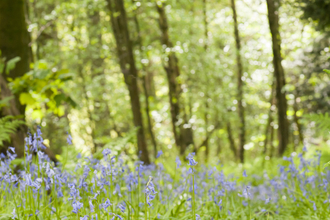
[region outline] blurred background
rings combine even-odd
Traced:
[[[111,149],[116,154],[123,154],[130,159],[140,159],[147,163],[154,161],[158,151],[163,150],[165,157],[177,155],[183,156],[194,151],[202,161],[246,162],[259,158],[266,160],[301,150],[303,146],[326,151],[330,144],[329,137],[330,119],[327,113],[330,108],[330,46],[330,2],[326,0],[172,0],[163,1],[143,0],[11,0],[0,0],[0,87],[0,140],[1,152],[5,152],[8,146],[15,146],[18,155],[22,156],[27,132],[34,133],[39,125],[44,136],[44,144],[59,161],[64,151],[80,152],[85,155],[96,154],[106,147]],[[71,134],[74,147],[68,148],[67,135]]]

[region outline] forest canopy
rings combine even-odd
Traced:
[[[14,3],[4,0],[0,4],[1,97],[0,144],[3,153],[10,146],[14,146],[19,156],[23,155],[24,138],[28,132],[34,132],[40,125],[45,136],[44,143],[52,152],[53,157],[60,157],[66,142],[66,133],[71,134],[77,151],[82,152],[86,155],[99,152],[109,147],[119,154],[123,153],[129,157],[149,163],[155,159],[158,151],[162,150],[167,155],[185,155],[194,152],[206,161],[226,160],[244,162],[258,156],[268,158],[285,155],[302,148],[304,144],[321,144],[327,138],[329,99],[329,24],[329,1],[279,0],[181,1],[177,0],[159,1],[87,0],[54,1],[44,0],[21,0]]]

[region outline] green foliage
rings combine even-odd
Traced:
[[[329,14],[330,8],[330,1],[328,0],[298,0],[299,4],[301,2],[300,7],[304,13],[302,17],[305,19],[310,19],[314,21],[316,26],[319,30],[327,30],[330,26],[330,18]]]
[[[20,61],[21,59],[20,57],[16,57],[11,59],[7,62],[6,67],[6,74],[9,74],[10,71],[15,68],[16,63]]]
[[[24,121],[20,119],[20,117],[11,116],[9,115],[10,116],[5,116],[0,118],[0,147],[3,146],[4,142],[10,142],[10,138],[11,134],[15,133],[17,128],[25,123]],[[10,60],[6,62],[6,68],[5,72],[8,74],[10,70],[12,70],[20,59],[21,58],[17,57]],[[0,113],[2,109],[2,108],[10,105],[10,101],[15,97],[12,96],[10,97],[5,97],[4,99],[0,100]],[[4,66],[5,66],[4,58],[0,58],[0,74],[2,74]],[[0,54],[1,56],[1,52],[0,50]],[[1,94],[1,90],[0,88],[0,92]]]
[[[10,135],[14,133],[15,133],[17,128],[25,123],[25,122],[18,118],[13,116],[6,116],[1,118],[0,119],[0,146],[3,146],[4,142],[6,141],[10,142]]]
[[[64,114],[64,110],[63,105],[68,105],[74,107],[78,106],[73,99],[63,91],[63,87],[65,86],[65,82],[72,80],[72,74],[65,69],[61,70],[57,70],[56,68],[51,68],[47,62],[43,60],[39,60],[38,62],[33,65],[33,69],[21,77],[18,77],[13,80],[11,84],[11,88],[14,94],[19,94],[19,99],[22,105],[27,105],[28,109],[33,109],[35,113],[33,115],[37,118],[43,118],[45,114],[40,111],[41,105],[47,105],[47,112],[53,112],[59,116],[61,116]]]
[[[325,132],[330,130],[330,117],[328,113],[324,113],[326,114],[313,114],[306,116],[305,117],[315,122],[319,129],[321,129],[321,131]]]

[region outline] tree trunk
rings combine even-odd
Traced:
[[[207,4],[206,0],[203,0],[203,7],[204,25],[204,39],[205,37],[204,47],[205,53],[207,53],[208,43],[208,30],[207,11]],[[206,86],[205,93],[205,110],[204,114],[205,128],[205,136],[208,137],[209,133],[208,131],[209,123],[208,119],[209,105],[208,101],[209,97],[208,86]],[[207,137],[205,144],[205,161],[207,162],[209,154],[209,140]],[[205,72],[205,77],[207,83],[209,79],[208,75],[208,72]]]
[[[6,58],[6,61],[18,56],[21,60],[17,62],[15,68],[7,75],[0,76],[1,92],[1,100],[12,95],[11,91],[9,90],[6,77],[14,79],[23,75],[29,71],[29,38],[26,25],[25,16],[25,0],[19,0],[13,1],[7,0],[0,0],[0,49],[2,53],[1,56]],[[16,149],[18,156],[22,156],[24,151],[24,139],[27,131],[26,126],[20,126],[17,130],[17,132],[11,136],[11,144],[7,143],[7,147],[11,145]],[[15,94],[14,98],[11,102],[9,107],[3,108],[1,115],[6,116],[6,115],[23,116],[23,120],[25,120],[25,106],[20,104],[19,99],[19,95]]]
[[[235,142],[233,138],[231,125],[230,122],[227,122],[227,126],[226,124],[227,128],[228,138],[230,146],[230,148],[234,155],[235,161],[237,158],[237,150],[235,144]]]
[[[273,112],[272,107],[275,103],[275,97],[274,95],[275,91],[275,87],[274,78],[273,80],[271,91],[271,95],[269,103],[270,101],[271,106],[268,113],[268,117],[266,126],[265,133],[264,147],[263,154],[266,155],[267,151],[268,140],[270,129],[271,123],[273,122],[273,118],[272,113]]]
[[[166,64],[164,64],[164,68],[166,72],[169,85],[169,96],[171,109],[171,113],[172,127],[174,135],[176,145],[180,148],[180,154],[183,155],[188,145],[193,143],[192,137],[193,137],[191,128],[184,128],[183,126],[184,122],[177,126],[179,119],[181,110],[179,104],[180,102],[181,86],[177,79],[180,75],[180,70],[178,64],[178,60],[174,52],[168,52],[167,56],[168,60]],[[161,39],[161,43],[168,48],[172,48],[173,47],[172,43],[169,38],[169,28],[165,11],[165,5],[157,1],[156,6],[159,16],[159,23],[160,29],[162,33]],[[184,118],[182,119],[186,122]]]
[[[151,85],[150,81],[148,84],[148,80],[152,80],[152,78],[150,79],[147,78],[148,75],[153,75],[149,73],[146,66],[147,65],[142,64],[144,73],[146,75],[142,76],[142,81],[145,98],[145,105],[147,118],[148,124],[148,129],[151,139],[154,149],[154,155],[156,159],[157,153],[157,145],[153,130],[153,127],[150,114],[149,95],[150,87],[148,90],[148,85]],[[134,14],[134,20],[136,28],[137,34],[137,41],[139,48],[139,49],[141,56],[145,53],[144,52],[142,48],[143,45],[141,35],[140,27],[137,16],[136,11]],[[134,3],[134,0],[131,1]]]
[[[244,163],[244,155],[245,133],[245,123],[243,101],[243,83],[242,79],[243,73],[243,68],[242,64],[240,51],[241,49],[240,39],[239,35],[237,17],[235,4],[235,0],[231,0],[231,6],[233,11],[234,29],[235,38],[236,44],[236,58],[238,71],[237,74],[237,97],[238,113],[240,125],[239,123],[239,143],[238,156],[241,163]]]
[[[297,99],[296,95],[294,98],[294,103],[293,107],[294,111],[294,120],[296,124],[299,137],[299,143],[302,144],[303,144],[304,139],[301,125],[299,122],[299,118],[297,114],[298,110]]]
[[[284,71],[281,62],[282,61],[281,54],[281,43],[279,29],[279,19],[278,15],[279,1],[277,0],[267,0],[268,15],[269,25],[272,37],[273,56],[273,60],[274,70],[276,81],[276,94],[278,114],[278,136],[279,142],[278,151],[278,155],[281,156],[283,155],[287,147],[289,135],[287,115],[287,105],[286,94],[283,90],[285,84],[285,80]]]
[[[116,40],[118,57],[121,70],[124,76],[125,82],[128,88],[129,92],[133,116],[134,124],[137,129],[138,152],[142,151],[141,152],[140,159],[148,164],[150,163],[149,156],[145,139],[141,110],[139,96],[139,92],[137,80],[138,76],[134,58],[133,50],[129,35],[127,22],[126,13],[123,0],[107,0],[107,5],[110,11],[111,21],[113,32]]]
[[[270,128],[270,135],[271,133],[270,140],[270,158],[272,158],[274,154],[274,146],[273,142],[274,138],[274,128],[272,125]]]

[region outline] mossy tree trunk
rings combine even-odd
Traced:
[[[9,0],[0,0],[0,49],[2,53],[1,56],[5,58],[6,61],[16,57],[20,57],[20,61],[17,62],[15,68],[8,73],[10,74],[1,73],[0,81],[1,89],[1,100],[7,97],[13,95],[8,86],[8,78],[14,79],[23,75],[29,71],[29,38],[25,18],[25,0],[17,0],[13,1]],[[22,120],[25,120],[25,106],[20,104],[19,99],[19,95],[15,94],[8,107],[4,107],[0,115],[2,117],[7,115],[22,116]],[[7,147],[11,146],[15,147],[18,156],[22,156],[24,151],[24,138],[27,131],[26,126],[20,126],[17,130],[17,132],[11,136],[11,143],[6,143]]]

